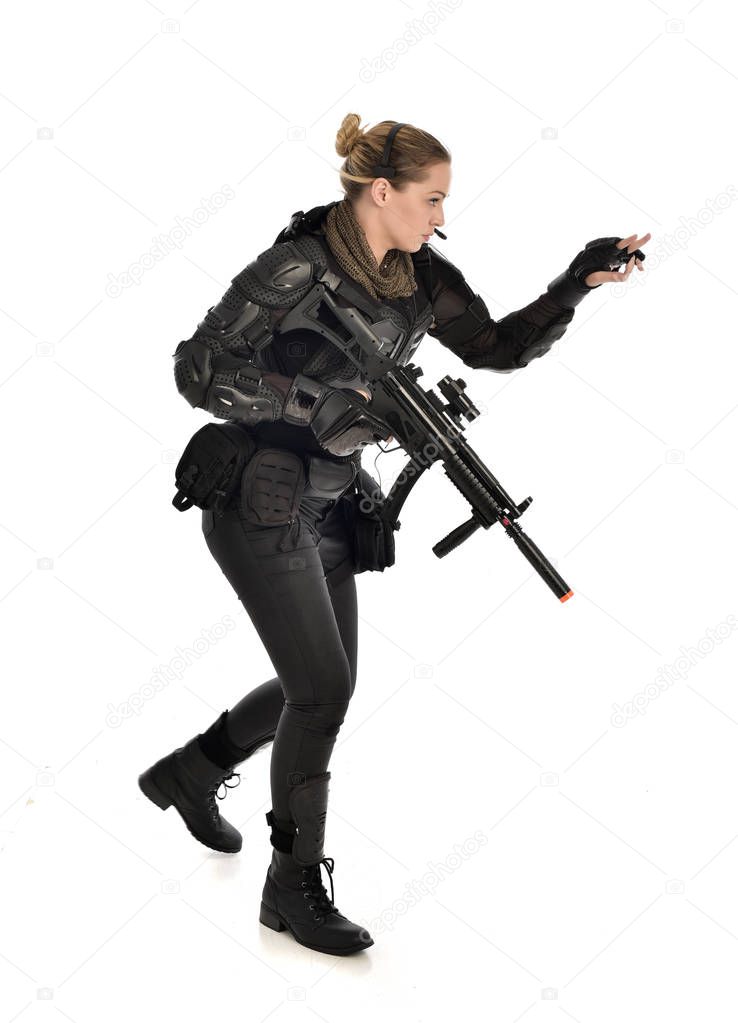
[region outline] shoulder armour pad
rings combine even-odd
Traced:
[[[416,267],[420,267],[428,279],[435,281],[439,275],[446,284],[451,283],[456,280],[463,279],[463,273],[443,254],[434,246],[425,242],[418,251],[412,254],[412,258]]]
[[[275,244],[261,253],[231,281],[252,301],[268,308],[288,308],[300,301],[313,285],[317,259],[312,252],[302,250],[294,240]],[[325,265],[325,259],[320,249],[320,259]]]

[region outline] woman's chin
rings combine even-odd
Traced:
[[[425,244],[425,240],[423,236],[420,236],[415,242],[409,243],[402,246],[397,246],[397,250],[408,253],[416,252]]]

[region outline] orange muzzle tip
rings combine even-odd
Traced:
[[[573,596],[573,591],[571,590],[564,595],[560,598],[560,601],[563,602],[567,600],[571,597]]]

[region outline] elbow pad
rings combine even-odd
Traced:
[[[281,415],[282,403],[279,391],[262,380],[262,372],[245,359],[231,357],[229,366],[223,364],[224,360],[215,355],[211,340],[196,336],[191,339],[181,342],[175,353],[175,380],[178,390],[193,407],[204,409],[219,418],[241,420],[253,424],[263,421],[273,421]]]
[[[261,374],[251,361],[255,353],[271,342],[273,322],[279,317],[274,311],[291,308],[305,296],[312,286],[315,269],[312,261],[293,243],[287,242],[274,245],[262,253],[232,280],[231,286],[217,305],[210,308],[192,338],[180,342],[173,356],[175,382],[178,390],[193,407],[205,409],[219,418],[240,419],[253,423],[278,419],[283,411],[280,392],[262,379]]]
[[[213,374],[211,383],[207,390],[203,408],[218,418],[238,420],[252,425],[261,422],[273,422],[282,416],[284,404],[280,391],[264,380],[261,371],[250,365],[245,364],[239,368],[220,371]]]
[[[245,365],[235,369],[215,373],[207,395],[206,409],[219,418],[238,419],[251,424],[265,421],[270,422],[282,419],[291,425],[306,426],[310,424],[320,406],[334,389],[313,379],[298,373],[285,391],[270,383],[256,367]]]
[[[210,393],[212,385],[234,388],[240,365],[247,378],[252,371],[259,378],[260,372],[248,364],[251,356],[272,339],[270,318],[267,310],[241,294],[239,303],[235,301],[240,294],[234,284],[217,306],[211,307],[192,338],[180,342],[174,354],[174,373],[177,389],[193,407],[205,408],[217,415],[218,403]],[[224,418],[235,418],[227,414]]]
[[[534,358],[540,358],[548,352],[556,341],[560,339],[565,333],[568,326],[569,320],[564,320],[553,324],[545,333],[542,337],[532,343],[519,355],[517,360],[519,367],[526,367]]]

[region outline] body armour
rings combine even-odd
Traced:
[[[326,454],[310,431],[282,418],[283,399],[261,376],[266,372],[316,381],[315,387],[360,388],[365,380],[357,363],[346,355],[353,333],[369,325],[379,339],[379,351],[404,366],[412,359],[426,331],[470,366],[508,373],[543,355],[564,332],[575,311],[555,302],[553,288],[522,309],[494,322],[481,296],[472,291],[460,270],[427,242],[412,254],[417,287],[409,298],[376,299],[340,268],[326,241],[322,221],[334,203],[295,213],[272,245],[237,275],[218,305],[211,307],[191,338],[179,344],[174,354],[176,387],[194,407],[202,408],[221,418],[239,420],[269,444]],[[339,320],[323,296],[330,291],[330,300],[349,312]],[[330,338],[341,340],[344,351],[337,350]]]
[[[277,237],[275,244],[294,240],[307,257],[320,267],[314,279],[324,281],[341,307],[358,309],[381,340],[380,353],[400,365],[406,365],[411,359],[421,340],[433,322],[433,311],[429,295],[416,275],[417,288],[408,298],[386,299],[372,297],[361,284],[346,273],[337,262],[326,240],[323,225],[327,213],[335,203],[317,207],[305,214],[300,211],[292,216],[290,223]],[[303,301],[289,311],[280,324],[280,330],[295,339],[294,332],[305,330],[324,333],[326,339],[303,367],[302,372],[325,381],[336,379],[343,386],[360,386],[355,365],[345,358],[330,340],[332,334],[345,341],[345,327],[337,323],[320,304]]]

